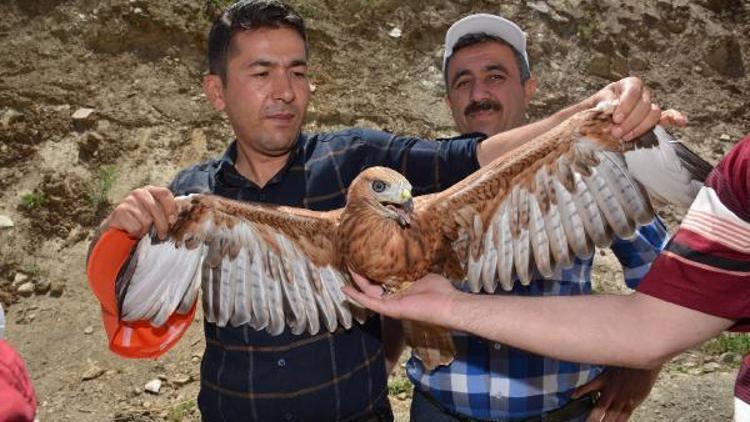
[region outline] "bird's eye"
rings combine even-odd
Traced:
[[[380,180],[374,180],[372,183],[372,188],[376,193],[380,193],[384,191],[386,187],[385,183]]]

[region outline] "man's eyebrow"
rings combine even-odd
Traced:
[[[509,73],[507,68],[502,64],[500,63],[495,63],[497,64],[492,64],[485,67],[484,70],[487,71],[493,71],[497,70],[501,71],[505,73]]]
[[[470,70],[466,69],[464,69],[460,71],[452,78],[451,84],[455,83],[456,81],[456,80],[465,75],[470,75]]]
[[[500,71],[505,73],[509,73],[508,68],[501,63],[495,63],[487,65],[482,70],[486,72],[496,71]],[[463,69],[456,74],[453,78],[451,84],[455,83],[458,79],[465,75],[472,73],[469,69]]]
[[[278,63],[270,60],[264,59],[259,59],[249,63],[249,67],[257,66],[266,67],[270,67],[277,66]],[[289,63],[288,67],[307,66],[307,61],[304,59],[295,59]]]
[[[269,60],[263,59],[259,59],[249,63],[249,67],[258,66],[266,67],[270,67],[274,66],[275,63]]]

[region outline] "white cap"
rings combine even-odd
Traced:
[[[445,42],[445,47],[443,61],[443,73],[446,73],[446,66],[448,58],[453,54],[453,49],[458,40],[467,34],[483,33],[501,38],[514,48],[524,57],[527,67],[529,66],[528,56],[526,50],[526,36],[519,26],[507,19],[495,15],[487,14],[474,14],[463,18],[453,24],[446,33]]]

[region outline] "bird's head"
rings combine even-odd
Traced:
[[[414,206],[411,185],[403,175],[391,169],[383,167],[371,167],[359,174],[351,184],[348,195],[348,201],[363,201],[375,209],[375,211],[384,217],[395,220],[403,227],[409,226]]]

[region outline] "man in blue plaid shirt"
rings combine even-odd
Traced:
[[[613,368],[561,361],[533,354],[464,333],[454,333],[457,357],[451,365],[438,367],[432,374],[426,371],[419,360],[413,357],[407,362],[407,374],[416,387],[411,409],[412,420],[429,422],[475,420],[530,421],[536,420],[555,421],[600,420],[606,412],[607,419],[627,418],[633,410],[648,394],[655,381],[658,371]],[[525,35],[517,25],[506,19],[492,15],[478,14],[459,20],[447,31],[443,67],[447,90],[447,100],[460,133],[482,133],[489,136],[523,125],[525,110],[535,91],[535,81],[530,74]],[[657,219],[642,228],[635,237],[627,240],[616,239],[610,247],[622,265],[628,287],[635,288],[665,243],[667,234],[664,225]],[[537,275],[527,287],[515,282],[513,290],[496,294],[536,296],[582,295],[591,293],[592,258],[576,259],[573,267],[558,271],[551,280]],[[614,133],[631,138],[633,133]]]

